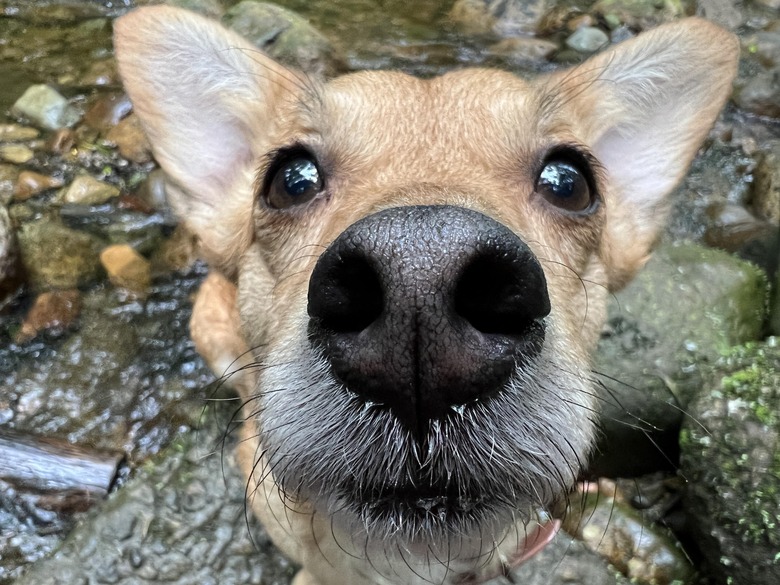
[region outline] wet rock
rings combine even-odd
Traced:
[[[740,205],[724,204],[714,204],[710,210],[713,221],[704,234],[704,242],[709,246],[730,252],[764,270],[767,275],[774,275],[778,269],[780,260],[780,228],[767,221],[756,218]]]
[[[153,209],[164,211],[169,209],[166,191],[166,177],[164,171],[158,168],[151,172],[143,182],[138,187],[137,195]]]
[[[0,160],[16,164],[23,164],[29,162],[34,156],[34,152],[29,148],[23,145],[15,144],[4,144],[0,146]]]
[[[0,142],[19,142],[37,139],[41,132],[35,128],[24,126],[17,124],[0,124]]]
[[[14,165],[4,164],[0,164],[0,204],[8,204],[13,196],[15,187],[20,171],[18,167]]]
[[[732,31],[738,28],[743,22],[744,18],[740,9],[742,3],[735,0],[698,0],[696,6],[696,11],[697,15],[708,19]]]
[[[572,538],[565,531],[560,531],[558,535],[543,549],[518,567],[512,569],[508,579],[501,578],[489,581],[484,585],[503,585],[507,583],[521,583],[525,585],[571,585],[577,583],[592,585],[628,585],[627,580],[604,560],[602,556],[591,551],[581,542]]]
[[[101,247],[100,242],[84,232],[70,229],[58,223],[44,219],[24,224],[18,232],[22,261],[32,286],[36,290],[46,290],[54,288],[75,288],[96,280],[100,274],[99,252]]]
[[[79,290],[74,289],[68,290],[50,291],[39,294],[33,305],[25,316],[20,329],[15,338],[15,343],[25,343],[36,337],[40,333],[44,331],[62,332],[72,326],[77,320],[81,310],[81,302]]]
[[[107,131],[115,126],[132,111],[132,105],[127,95],[123,93],[110,93],[99,97],[97,101],[86,111],[83,122],[102,133]]]
[[[77,176],[70,184],[61,191],[58,198],[61,203],[68,204],[77,204],[90,205],[103,203],[119,195],[120,191],[117,187],[94,178],[87,174]]]
[[[565,517],[564,529],[582,541],[587,548],[603,556],[633,583],[664,585],[689,582],[694,571],[679,544],[665,528],[651,524],[644,515],[617,497],[615,483],[602,479],[598,484],[589,484],[587,490],[572,498]]]
[[[133,162],[141,164],[150,161],[152,157],[151,150],[151,146],[137,116],[131,114],[122,120],[106,134],[106,139],[116,145],[122,157]]]
[[[19,285],[20,277],[19,253],[17,240],[6,207],[0,203],[0,308],[2,308],[7,300],[15,293]]]
[[[78,79],[77,84],[81,86],[110,86],[119,85],[120,78],[117,69],[116,61],[112,58],[108,58],[91,62]]]
[[[13,194],[15,201],[24,201],[38,194],[50,189],[62,187],[64,182],[61,178],[42,174],[26,170],[20,172],[16,181]]]
[[[727,143],[717,140],[707,146],[694,161],[688,174],[672,197],[673,208],[665,229],[665,237],[673,241],[694,241],[701,242],[706,232],[720,229],[719,219],[721,210],[728,206],[746,207],[752,195],[753,174],[756,164],[755,149],[738,143]]]
[[[88,205],[64,205],[60,211],[60,217],[65,225],[91,234],[100,240],[112,244],[127,244],[140,253],[146,255],[151,254],[161,242],[164,227],[171,224],[163,214],[127,209],[121,206],[122,198],[100,206]]]
[[[296,569],[275,548],[256,520],[246,514],[244,500],[245,484],[236,467],[231,439],[223,449],[217,448],[225,422],[216,423],[209,421],[209,428],[183,436],[152,464],[146,466],[125,486],[112,496],[102,508],[79,524],[60,549],[50,558],[33,566],[15,585],[70,585],[74,583],[111,583],[115,585],[137,585],[145,583],[239,583],[252,585],[289,583]]]
[[[763,271],[726,253],[690,244],[676,246],[664,245],[657,250],[645,268],[627,288],[617,294],[610,306],[608,323],[600,341],[593,368],[601,385],[601,428],[603,436],[599,446],[599,453],[592,465],[595,474],[615,477],[636,475],[667,467],[676,458],[678,430],[688,403],[701,382],[702,366],[714,360],[731,345],[760,338],[766,316],[767,284]]]
[[[776,67],[761,71],[747,80],[746,84],[737,90],[734,98],[737,105],[744,110],[762,116],[780,118],[780,67]]]
[[[762,31],[742,39],[742,45],[743,49],[753,56],[765,67],[769,68],[780,65],[780,31]]]
[[[578,29],[571,35],[567,38],[565,42],[568,47],[580,53],[592,53],[609,44],[609,38],[604,32],[597,28],[588,26],[585,26]]]
[[[205,16],[217,19],[221,18],[224,12],[224,9],[218,0],[166,0],[165,3],[170,5],[175,6],[199,13]]]
[[[572,23],[584,16],[590,16],[585,14],[581,8],[561,5],[556,5],[547,10],[537,25],[536,34],[543,37],[547,37],[560,32],[565,31],[573,32],[577,27],[572,28]]]
[[[544,18],[547,7],[547,0],[457,0],[449,14],[450,20],[466,33],[479,35],[492,33],[503,37],[532,36],[538,28]]]
[[[62,95],[48,85],[33,85],[26,90],[13,106],[11,111],[13,115],[30,119],[35,124],[43,128],[53,130],[74,125],[79,119],[79,114]]]
[[[769,328],[769,332],[773,335],[780,337],[780,270],[778,270],[776,274],[774,285],[773,298],[770,311]]]
[[[754,174],[755,178],[752,201],[752,206],[758,216],[768,220],[776,225],[780,226],[780,142],[774,142],[771,147],[763,150],[759,158]]]
[[[69,129],[60,129],[52,134],[50,138],[47,142],[47,149],[54,154],[66,154],[74,147],[76,138],[73,130]]]
[[[685,15],[685,5],[683,0],[620,0],[598,0],[591,8],[592,12],[604,18],[611,28],[616,28],[621,25],[626,25],[635,30],[642,30],[656,26],[661,23],[677,19]]]
[[[523,64],[529,62],[535,62],[547,60],[558,49],[558,45],[550,41],[529,37],[518,37],[516,38],[508,38],[498,42],[490,47],[490,52],[494,54],[502,57],[511,63],[518,64]]]
[[[108,275],[110,281],[116,286],[141,294],[146,293],[151,283],[150,263],[130,246],[126,244],[117,244],[105,248],[100,255],[100,260]]]
[[[681,438],[681,473],[688,481],[685,500],[695,535],[715,583],[748,583],[752,585],[776,585],[780,563],[780,457],[780,344],[777,338],[771,338],[765,343],[737,348],[720,360],[705,381],[697,398],[689,407]]]
[[[323,76],[331,76],[344,69],[329,40],[325,37],[304,18],[285,8],[269,3],[244,0],[228,10],[223,19],[224,24],[235,30],[269,55],[285,64],[293,66],[309,74]]]

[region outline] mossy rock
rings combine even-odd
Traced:
[[[736,348],[718,361],[706,378],[699,397],[691,404],[680,436],[681,454],[681,474],[687,481],[685,500],[691,523],[709,570],[717,583],[749,583],[753,585],[776,585],[780,569],[780,338],[770,338],[767,342],[751,344]]]

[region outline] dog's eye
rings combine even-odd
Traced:
[[[323,183],[319,169],[313,160],[306,156],[298,156],[282,164],[274,174],[267,191],[267,201],[270,206],[277,209],[282,209],[308,202],[322,191]]]
[[[590,184],[584,172],[579,169],[575,162],[557,158],[548,159],[538,176],[535,187],[536,192],[542,196],[550,203],[564,210],[574,212],[581,212],[587,210],[591,205],[593,201]]]

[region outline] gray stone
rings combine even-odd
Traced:
[[[735,97],[735,101],[739,107],[757,115],[775,118],[780,118],[780,67],[776,66],[768,70],[763,70],[748,79],[745,85],[737,90]]]
[[[771,337],[767,342],[734,349],[719,361],[705,380],[697,399],[690,404],[680,440],[681,452],[680,474],[688,480],[685,501],[694,533],[714,582],[759,585],[776,585],[780,567],[780,440],[780,340]]]
[[[609,44],[609,37],[601,30],[595,27],[590,27],[586,26],[578,29],[566,39],[565,44],[570,48],[581,53],[592,53]]]
[[[765,275],[761,270],[726,253],[691,244],[674,246],[666,245],[659,248],[646,267],[628,287],[616,295],[609,308],[608,327],[600,341],[593,368],[601,385],[602,412],[601,417],[602,441],[593,468],[597,473],[616,477],[640,474],[666,465],[667,450],[674,451],[679,427],[688,402],[701,383],[702,366],[714,360],[730,346],[760,338],[765,319],[768,289]]]
[[[730,30],[734,30],[740,26],[743,22],[744,18],[738,4],[741,8],[741,3],[736,0],[698,0],[696,11],[697,15],[708,19]]]
[[[42,84],[29,87],[13,106],[11,111],[13,115],[30,119],[35,124],[46,129],[55,130],[60,128],[73,126],[79,119],[80,115],[68,102],[64,97],[48,85]]]
[[[754,56],[765,67],[771,68],[780,64],[780,31],[762,31],[746,37],[742,39],[742,46],[749,54]]]
[[[34,565],[15,585],[70,585],[74,583],[111,583],[117,585],[136,585],[157,583],[188,584],[230,584],[265,585],[289,583],[295,568],[274,547],[254,518],[246,515],[244,502],[245,484],[236,467],[231,440],[221,449],[213,446],[221,444],[221,430],[228,424],[225,418],[218,423],[209,419],[207,428],[183,436],[151,464],[144,467],[133,480],[113,495],[101,509],[79,524],[57,552],[48,559]]]
[[[250,0],[243,0],[228,10],[222,20],[225,24],[239,33],[276,60],[295,67],[310,75],[331,76],[342,70],[343,66],[330,41],[301,16],[285,8],[269,3]]]

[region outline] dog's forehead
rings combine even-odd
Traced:
[[[418,148],[428,153],[442,149],[456,155],[452,150],[455,145],[479,150],[483,145],[494,149],[503,142],[526,142],[538,125],[538,99],[531,86],[518,77],[502,71],[482,69],[465,69],[430,79],[420,79],[398,72],[362,72],[337,78],[324,86],[317,95],[316,103],[306,103],[310,118],[307,123],[327,144],[360,153],[396,150],[403,144],[410,155]]]

